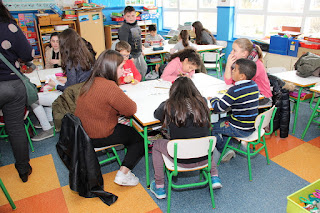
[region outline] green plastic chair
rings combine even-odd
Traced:
[[[211,156],[216,144],[216,136],[205,137],[192,139],[180,139],[168,141],[167,148],[169,154],[174,160],[174,162],[170,161],[167,157],[163,155],[163,157],[165,164],[165,170],[167,174],[169,180],[168,187],[168,195],[167,212],[170,213],[171,192],[172,188],[183,188],[203,186],[204,185],[209,184],[212,205],[215,209],[215,205],[213,191],[210,172],[211,164]],[[194,183],[177,185],[172,182],[172,177],[177,176],[179,172],[188,172],[195,171],[200,169],[200,181],[204,176],[204,180],[199,182]],[[182,168],[177,165],[177,159],[189,159],[202,157],[204,156],[208,156],[208,164],[199,167],[191,168]]]
[[[316,120],[319,116],[320,118],[320,98],[318,98],[318,100],[315,106],[316,107],[312,107],[312,104],[315,97],[315,93],[314,91],[312,98],[310,102],[310,108],[313,110],[306,127],[304,130],[303,135],[302,133],[301,139],[303,140],[312,122],[314,122],[320,125],[320,121]]]
[[[28,115],[29,113],[28,109],[25,113],[24,121],[25,123],[25,129],[28,139],[31,149],[32,152],[34,152],[34,148],[33,145],[29,132],[29,127],[31,127],[35,135],[37,135],[37,133]],[[8,136],[5,131],[5,123],[0,122],[0,138],[7,138]]]
[[[9,202],[11,207],[12,207],[13,210],[16,210],[16,207],[11,197],[5,187],[0,177],[0,186],[6,197]]]
[[[270,164],[268,154],[267,148],[264,135],[268,135],[272,134],[273,130],[273,120],[277,109],[274,105],[272,108],[260,114],[256,117],[255,124],[254,124],[256,130],[249,136],[245,138],[234,138],[239,141],[243,141],[243,142],[247,143],[247,151],[243,151],[239,148],[241,147],[241,143],[240,142],[237,148],[230,145],[229,144],[229,143],[232,138],[233,137],[229,137],[225,146],[222,152],[218,162],[217,165],[219,165],[223,156],[228,148],[247,156],[248,162],[249,180],[252,181],[251,162],[251,156],[255,156],[257,154],[263,149],[265,150],[267,162],[268,166]],[[270,132],[266,133],[264,129],[265,128],[269,125],[270,123]],[[261,146],[260,148],[256,149],[256,145],[257,145],[260,144]],[[250,146],[251,145],[253,146],[253,150],[251,153]]]
[[[202,59],[204,63],[205,68],[208,70],[213,70],[217,72],[214,74],[210,74],[208,75],[218,76],[216,77],[222,76],[222,61],[220,55],[220,50],[216,51],[218,52],[204,52],[200,53]]]
[[[106,154],[108,158],[101,161],[99,161],[100,166],[101,165],[114,160],[118,160],[117,161],[119,165],[120,166],[121,166],[121,162],[116,150],[115,147],[118,146],[122,145],[123,144],[118,144],[116,145],[112,145],[104,147],[96,148],[94,148],[95,152],[97,152],[101,151],[106,150]],[[113,153],[113,155],[112,157],[107,149],[111,149]]]

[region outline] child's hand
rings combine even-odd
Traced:
[[[153,41],[151,41],[150,44],[150,46],[153,46]]]
[[[163,46],[164,45],[163,42],[160,42],[160,46]]]
[[[234,64],[237,59],[235,55],[234,54],[230,54],[228,57],[226,67],[229,67],[231,70],[232,65]]]
[[[51,79],[49,79],[48,85],[54,88],[56,85],[56,83]]]
[[[138,80],[134,79],[133,78],[131,84],[134,85],[138,84],[140,82]]]
[[[131,83],[133,79],[134,81],[134,78],[130,75],[129,75],[125,77],[124,78],[124,82],[127,83]]]
[[[67,82],[67,78],[66,77],[62,77],[58,76],[59,77],[56,77],[58,81],[62,83],[63,84],[65,84]]]
[[[213,98],[211,97],[207,97],[207,101],[208,99],[209,101]]]
[[[56,59],[51,59],[50,62],[52,64],[58,64],[60,60]]]

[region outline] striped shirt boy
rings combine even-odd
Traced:
[[[250,80],[242,80],[236,82],[234,86],[229,89],[225,95],[221,99],[217,98],[212,98],[210,101],[214,112],[221,112],[226,111],[227,107],[231,107],[232,113],[229,120],[230,125],[236,128],[243,130],[254,130],[254,125],[255,119],[258,113],[259,90],[257,85],[254,81]]]

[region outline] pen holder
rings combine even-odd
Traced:
[[[153,47],[153,51],[163,50],[165,48],[161,47]]]

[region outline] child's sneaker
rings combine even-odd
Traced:
[[[158,199],[162,199],[166,198],[166,193],[165,188],[156,188],[156,186],[155,181],[153,181],[150,186],[150,190]]]
[[[222,188],[222,185],[219,177],[217,176],[211,176],[212,186],[213,189],[217,189]]]
[[[221,158],[221,162],[226,162],[230,161],[231,158],[235,157],[236,154],[235,153],[233,150],[228,148],[225,153],[223,157]]]
[[[119,170],[117,173],[115,178],[114,181],[116,184],[124,186],[134,186],[138,185],[139,181],[139,178],[137,177],[130,171],[126,174],[125,174]]]

